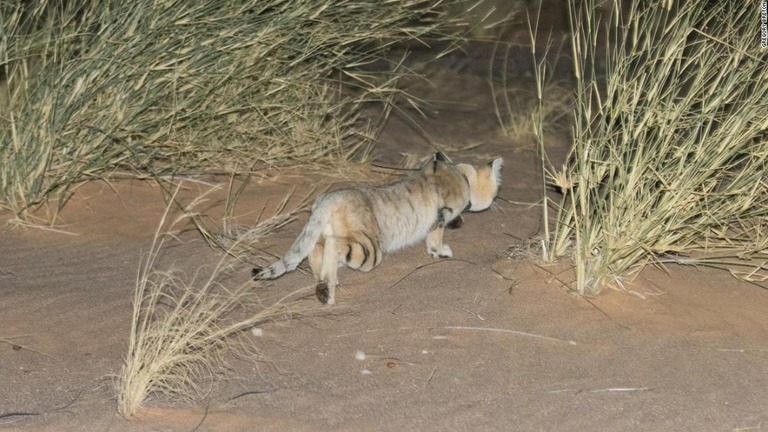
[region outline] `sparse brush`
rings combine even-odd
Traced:
[[[550,66],[558,61],[561,53],[562,42],[556,43],[551,34],[537,53],[537,43],[539,39],[538,18],[531,24],[532,17],[527,16],[532,56],[534,66],[533,83],[526,79],[513,83],[509,83],[509,76],[510,54],[511,50],[516,47],[512,44],[503,44],[504,54],[499,78],[494,77],[494,65],[497,51],[503,46],[500,42],[495,45],[489,69],[490,73],[489,81],[494,99],[495,113],[504,134],[514,140],[523,140],[538,137],[538,133],[561,133],[569,129],[573,108],[573,92],[569,83],[558,83],[553,80],[554,68]],[[540,4],[537,16],[541,15]]]
[[[755,6],[738,2],[674,2],[628,2],[629,9],[621,12],[617,1],[612,16],[599,21],[589,1],[585,9],[571,9],[572,43],[577,86],[573,149],[566,167],[551,172],[551,180],[565,193],[558,211],[557,221],[547,249],[548,258],[572,254],[577,270],[576,290],[584,294],[595,294],[608,284],[621,285],[623,277],[649,263],[677,262],[681,264],[724,266],[743,279],[758,281],[768,277],[768,238],[765,227],[768,220],[768,63],[755,35],[759,34]],[[606,23],[607,45],[601,46],[600,26]],[[605,52],[605,77],[601,76],[601,52]]]
[[[456,32],[447,35],[440,30],[450,27],[441,3],[422,0],[377,1],[373,0],[283,0],[211,1],[99,0],[84,2],[45,0],[34,2],[0,2],[0,154],[0,206],[28,218],[27,209],[56,198],[52,219],[80,181],[107,176],[118,169],[144,176],[179,173],[228,173],[258,164],[326,162],[366,157],[386,116],[364,117],[362,108],[373,102],[391,103],[397,93],[398,65],[382,61],[384,52],[398,42],[430,35],[457,40]]]
[[[240,225],[235,222],[234,212],[240,196],[250,181],[250,174],[240,181],[240,185],[235,188],[236,177],[232,175],[229,182],[224,214],[220,223],[212,222],[208,215],[190,211],[180,203],[177,203],[190,219],[209,246],[223,251],[228,255],[242,262],[249,263],[251,258],[257,250],[256,245],[264,237],[271,233],[296,220],[298,214],[308,210],[310,206],[310,199],[314,194],[314,189],[288,208],[288,204],[295,194],[295,188],[290,191],[279,203],[270,216],[265,218],[266,202],[255,220],[255,226],[248,226]]]
[[[238,354],[242,356],[254,355],[254,348],[244,343],[239,338],[244,331],[258,324],[272,319],[285,318],[296,312],[308,311],[310,307],[287,303],[292,294],[265,305],[254,293],[254,282],[250,281],[230,290],[221,281],[230,271],[226,255],[207,276],[196,275],[190,279],[178,270],[161,271],[157,269],[157,259],[167,239],[173,236],[170,231],[176,223],[189,216],[184,213],[172,223],[166,224],[173,204],[169,204],[157,229],[150,251],[141,261],[135,288],[129,345],[123,368],[117,380],[118,412],[126,418],[131,417],[151,394],[188,402],[199,400],[205,393],[201,387],[200,381],[218,372],[226,365],[228,356]]]
[[[519,141],[529,140],[537,136],[536,124],[542,124],[542,132],[553,134],[566,133],[571,120],[573,92],[564,85],[558,84],[552,84],[542,87],[541,99],[535,94],[525,89],[517,88],[508,90],[504,97],[506,98],[505,105],[508,111],[507,116],[499,115],[503,133],[512,140]]]

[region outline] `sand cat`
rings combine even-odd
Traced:
[[[367,272],[379,264],[384,253],[393,252],[426,239],[427,252],[434,258],[452,257],[452,249],[442,241],[444,227],[457,227],[462,221],[460,215],[464,210],[481,211],[489,208],[497,194],[500,182],[501,157],[477,168],[467,164],[449,164],[439,152],[434,159],[413,176],[397,182],[377,187],[364,187],[338,190],[320,195],[313,205],[309,221],[284,257],[267,267],[253,269],[254,279],[273,279],[296,269],[305,256],[317,281],[317,295],[320,301],[330,305],[335,303],[335,289],[338,283],[337,270],[343,264],[351,268]]]

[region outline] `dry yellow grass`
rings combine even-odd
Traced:
[[[617,3],[609,21],[606,47],[600,46],[598,33],[605,22],[597,22],[589,1],[583,9],[571,10],[573,34],[572,43],[577,90],[573,129],[574,146],[566,167],[550,167],[549,180],[562,190],[564,198],[556,208],[557,220],[545,251],[548,259],[566,255],[573,257],[577,274],[576,289],[583,294],[595,294],[607,285],[622,286],[623,278],[647,264],[675,263],[726,267],[735,275],[755,283],[768,277],[768,235],[765,229],[768,213],[768,61],[753,35],[759,34],[754,5],[707,2],[632,4],[619,16]],[[604,77],[597,66],[604,52],[607,61]]]
[[[222,370],[230,356],[237,355],[244,357],[255,355],[255,347],[242,339],[242,333],[255,326],[269,320],[289,318],[293,313],[309,311],[317,306],[300,306],[289,301],[293,294],[266,304],[254,294],[254,281],[249,281],[231,289],[221,282],[232,270],[230,256],[226,255],[207,275],[197,274],[189,277],[177,269],[161,270],[157,268],[157,259],[168,239],[173,238],[173,226],[193,213],[194,201],[176,220],[169,222],[168,218],[173,204],[169,204],[159,224],[149,251],[141,260],[135,287],[129,344],[123,367],[116,382],[118,411],[124,417],[131,418],[150,395],[188,402],[199,401],[205,392],[199,384],[204,378]],[[270,219],[255,228],[265,235],[270,231]],[[172,202],[177,198],[174,192]]]
[[[0,100],[7,102],[0,106],[0,206],[23,218],[30,217],[28,210],[46,202],[52,204],[49,219],[54,219],[79,182],[107,177],[120,170],[140,177],[184,173],[245,173],[264,166],[366,158],[398,90],[399,66],[384,59],[384,53],[398,42],[431,35],[457,40],[456,33],[440,33],[450,24],[440,1],[406,0],[389,2],[346,0],[287,1],[277,0],[157,2],[153,0],[76,2],[57,0],[33,2],[0,2]],[[378,114],[364,115],[363,106],[382,104]]]

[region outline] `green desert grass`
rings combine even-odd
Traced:
[[[189,403],[199,402],[207,391],[200,385],[204,380],[221,372],[229,359],[235,356],[247,357],[256,355],[254,347],[242,339],[242,334],[252,327],[273,319],[285,319],[298,312],[306,312],[314,306],[302,306],[290,301],[294,293],[273,301],[265,301],[255,296],[253,280],[231,288],[222,283],[232,271],[228,254],[207,275],[199,274],[189,277],[178,269],[159,270],[157,260],[168,240],[174,238],[174,226],[186,218],[201,201],[196,199],[177,219],[169,222],[171,209],[175,208],[174,203],[169,203],[156,231],[150,250],[140,262],[135,288],[129,344],[123,367],[116,381],[118,412],[126,418],[131,418],[151,395]],[[270,228],[269,221],[256,227],[265,235]]]
[[[549,180],[564,193],[563,201],[555,207],[556,221],[545,250],[547,259],[570,255],[576,266],[576,289],[583,294],[595,294],[608,285],[621,286],[624,278],[648,264],[660,265],[670,262],[726,268],[736,276],[756,283],[768,277],[768,90],[768,62],[756,36],[759,32],[756,5],[726,2],[657,2],[643,6],[630,2],[620,15],[617,3],[611,16],[598,21],[588,1],[584,9],[571,9],[572,45],[577,91],[573,128],[574,146],[565,167],[548,167]],[[607,38],[599,37],[601,26],[605,26]],[[598,66],[605,54],[605,72]]]
[[[375,0],[284,0],[208,1],[99,0],[86,2],[43,0],[36,2],[0,2],[0,153],[0,207],[13,211],[19,217],[30,217],[29,210],[45,203],[51,204],[48,218],[54,218],[79,182],[123,172],[149,177],[157,175],[246,172],[266,166],[362,159],[367,156],[388,111],[380,108],[375,115],[366,115],[369,104],[392,103],[403,67],[382,59],[385,51],[402,40],[416,40],[427,35],[457,40],[456,32],[441,33],[451,22],[443,12],[445,3],[420,0],[379,1]]]

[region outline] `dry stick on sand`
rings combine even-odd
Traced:
[[[11,345],[15,349],[24,349],[41,355],[49,358],[53,360],[57,360],[55,357],[22,344],[17,343],[10,339],[14,338],[0,338],[0,343],[6,343]],[[21,337],[20,335],[16,337]]]
[[[62,412],[73,405],[80,397],[83,391],[80,391],[71,401],[64,405],[47,411],[34,412],[20,411],[14,411],[0,414],[0,419],[15,417],[37,416],[42,415],[47,415]]]
[[[577,342],[570,340],[565,340],[536,334],[513,330],[495,328],[477,327],[453,326],[446,326],[445,329],[454,330],[481,331],[485,332],[504,333],[508,333],[520,335],[535,338],[559,342],[563,342],[567,343],[571,345],[577,345]]]
[[[403,276],[394,283],[390,285],[387,289],[391,289],[392,288],[417,271],[426,267],[437,264],[445,262],[455,262],[455,261],[467,263],[472,265],[476,265],[476,263],[467,260],[452,258],[450,259],[443,259],[425,264],[419,266],[410,271]]]

